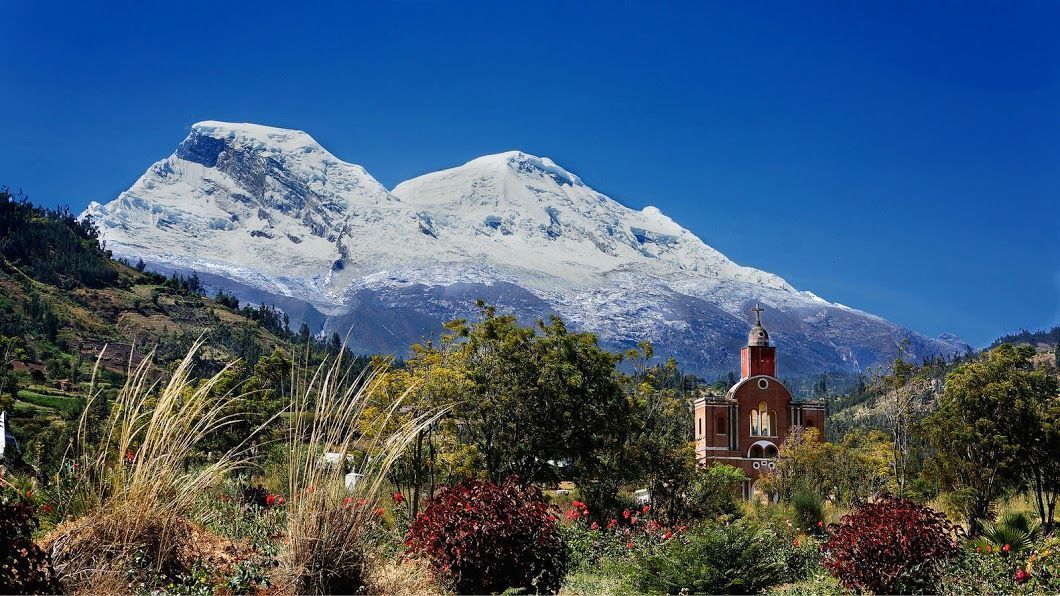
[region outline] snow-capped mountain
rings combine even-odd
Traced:
[[[607,346],[621,348],[647,338],[661,354],[674,355],[687,369],[707,375],[733,370],[748,327],[748,310],[756,300],[770,309],[763,319],[780,348],[783,374],[860,370],[891,357],[905,340],[913,357],[963,351],[967,346],[951,336],[932,340],[866,313],[835,304],[795,288],[776,275],[734,263],[653,207],[633,211],[588,186],[577,176],[547,159],[515,151],[480,157],[460,166],[405,181],[389,192],[360,166],[338,160],[304,132],[255,125],[199,122],[171,156],[153,165],[132,187],[104,206],[94,202],[88,209],[113,252],[164,271],[195,271],[211,285],[235,291],[245,301],[275,303],[297,319],[347,335],[356,351],[403,353],[410,344],[436,333],[446,319],[474,316],[478,297],[526,320],[557,313],[577,328],[596,332]]]

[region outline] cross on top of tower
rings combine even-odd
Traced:
[[[755,323],[750,331],[748,338],[748,346],[769,346],[769,337],[761,322],[761,314],[764,310],[757,302],[752,310],[755,313],[756,319]]]
[[[760,314],[765,310],[758,305],[756,301],[755,307],[751,310],[755,312],[756,320],[756,325],[761,325],[761,321]]]

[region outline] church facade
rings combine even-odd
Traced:
[[[815,401],[795,401],[789,390],[777,379],[777,349],[770,344],[769,336],[761,322],[762,309],[755,305],[756,321],[749,334],[747,345],[741,349],[741,377],[723,396],[705,396],[695,400],[693,421],[697,458],[704,465],[716,462],[740,468],[750,479],[743,487],[744,498],[751,498],[756,492],[755,483],[764,472],[774,468],[781,446],[794,427],[816,428],[824,432],[825,410],[823,403]]]

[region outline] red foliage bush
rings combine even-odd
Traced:
[[[874,503],[865,504],[836,524],[830,525],[828,529],[829,538],[822,548],[824,555],[823,563],[835,577],[849,589],[880,593],[914,593],[922,591],[933,592],[936,563],[957,553],[960,528],[949,523],[943,514],[909,500],[888,497]]]
[[[32,533],[37,524],[33,506],[27,503],[0,504],[0,594],[41,594],[58,593],[60,589],[46,553],[37,546],[32,539]]]
[[[468,480],[444,489],[430,501],[426,510],[415,519],[409,530],[406,541],[407,552],[426,556],[436,573],[451,580],[457,593],[498,593],[510,588],[541,592],[557,592],[566,570],[566,550],[560,536],[555,513],[536,487],[524,485],[514,476],[501,484]]]

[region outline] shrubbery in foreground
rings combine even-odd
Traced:
[[[863,505],[854,512],[828,528],[829,538],[823,547],[825,567],[849,589],[879,593],[909,593],[935,590],[937,575],[936,565],[957,553],[959,528],[949,523],[943,514],[906,499],[887,498]]]
[[[555,513],[537,487],[524,485],[513,477],[501,484],[470,480],[445,488],[431,500],[427,508],[411,525],[406,542],[408,553],[424,555],[437,575],[450,581],[457,593],[491,593],[513,588],[541,592],[556,592],[566,572],[566,552],[557,527]]]
[[[5,594],[14,593],[29,594],[58,592],[59,588],[47,556],[33,541],[32,534],[37,522],[34,516],[34,507],[29,503],[20,501],[9,504],[0,503],[0,592]]]
[[[797,552],[804,544],[797,538],[790,542],[781,534],[750,519],[745,518],[729,524],[711,523],[701,524],[668,542],[658,550],[639,559],[635,573],[637,588],[650,592],[682,593],[738,594],[757,593],[792,579],[792,563],[802,558],[803,553]],[[805,547],[816,550],[816,545],[808,542]]]

